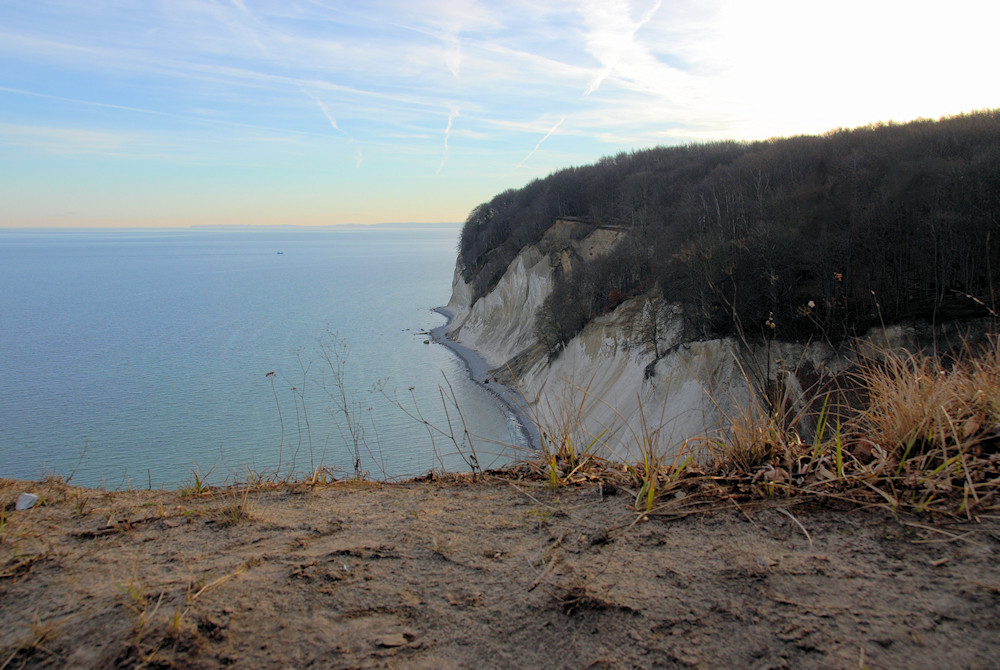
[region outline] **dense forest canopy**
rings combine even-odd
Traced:
[[[659,287],[666,302],[679,303],[696,334],[710,337],[734,332],[792,339],[819,336],[836,341],[874,325],[918,318],[930,321],[997,312],[993,274],[1000,260],[1000,109],[940,119],[835,130],[821,136],[804,136],[750,143],[720,142],[638,151],[605,158],[593,165],[566,169],[499,195],[473,209],[464,225],[459,247],[461,273],[478,298],[493,288],[520,249],[537,241],[559,217],[579,217],[595,225],[627,226],[628,236],[613,252],[558,280],[542,310],[543,337],[552,345],[568,340],[591,318],[628,298]]]

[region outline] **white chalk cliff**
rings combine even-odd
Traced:
[[[773,343],[767,348],[746,346],[731,338],[697,341],[686,338],[679,309],[663,302],[655,313],[650,313],[650,296],[640,296],[623,302],[614,311],[597,317],[553,357],[538,343],[535,333],[536,311],[552,288],[557,267],[569,273],[575,264],[609,251],[627,232],[560,220],[538,244],[523,249],[491,292],[473,302],[471,289],[456,268],[449,310],[454,314],[446,332],[450,338],[477,351],[494,369],[493,374],[509,383],[511,372],[541,430],[557,437],[569,433],[578,450],[597,440],[600,453],[632,462],[640,456],[640,442],[652,431],[657,447],[671,459],[687,441],[720,434],[748,407],[751,384],[763,377],[781,378],[794,396],[800,382],[790,370],[842,368],[849,363],[826,346]],[[658,318],[656,348],[649,339],[649,318]]]

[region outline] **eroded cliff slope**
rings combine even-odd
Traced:
[[[454,316],[446,332],[450,338],[479,352],[494,367],[493,376],[520,389],[543,436],[556,441],[568,434],[579,449],[593,443],[601,454],[632,461],[639,456],[644,442],[651,441],[670,458],[688,441],[717,434],[750,406],[750,396],[764,379],[785,376],[794,387],[802,384],[789,370],[810,370],[839,365],[830,347],[772,343],[765,349],[727,338],[698,341],[687,335],[680,307],[663,301],[661,295],[640,295],[593,319],[581,332],[553,353],[540,344],[536,331],[537,311],[551,290],[557,273],[573,273],[581,263],[607,253],[628,234],[622,230],[559,220],[539,243],[522,249],[494,289],[477,300],[457,269],[449,309]]]
[[[828,133],[751,143],[721,142],[620,153],[588,166],[568,168],[502,193],[474,208],[462,229],[453,298],[451,336],[480,352],[502,375],[512,372],[543,430],[563,435],[576,426],[575,447],[601,436],[608,450],[633,458],[642,433],[658,429],[658,443],[673,452],[689,438],[714,434],[763,404],[765,423],[805,398],[823,399],[826,382],[858,358],[850,354],[868,337],[884,347],[939,347],[942,325],[996,318],[1000,311],[995,268],[1000,267],[999,172],[995,155],[1000,137],[1000,109],[902,124],[878,124]]]

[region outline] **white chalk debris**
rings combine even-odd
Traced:
[[[15,510],[26,510],[31,508],[39,501],[39,495],[28,493],[21,493],[18,497],[15,506]]]

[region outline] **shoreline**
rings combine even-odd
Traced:
[[[492,378],[490,373],[492,369],[481,355],[473,349],[454,341],[445,332],[454,319],[454,313],[445,307],[436,307],[431,310],[444,316],[447,320],[444,324],[435,328],[430,331],[431,339],[451,351],[464,362],[472,380],[496,398],[501,409],[519,428],[523,442],[520,446],[537,451],[541,451],[541,439],[536,425],[531,418],[531,412],[527,402],[518,390],[505,385]]]

